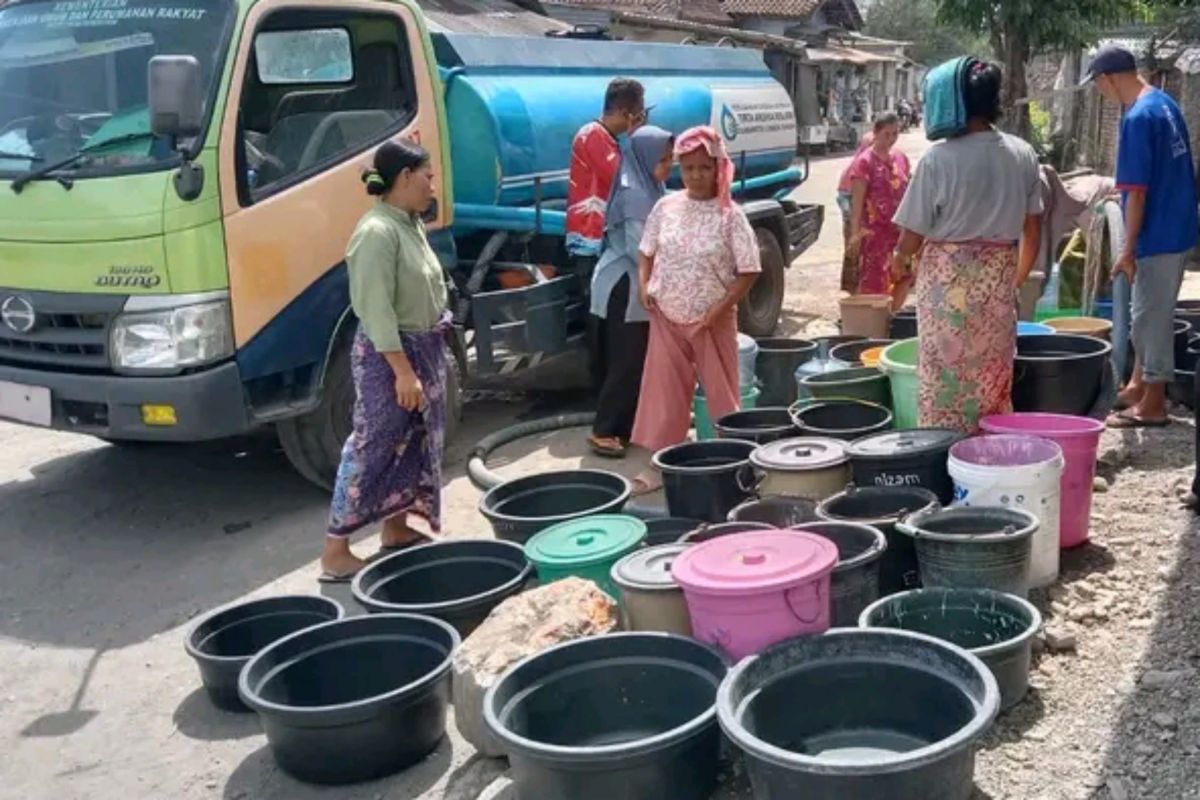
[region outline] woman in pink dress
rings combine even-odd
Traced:
[[[747,295],[762,268],[755,234],[742,209],[732,201],[731,190],[735,169],[719,134],[708,126],[689,129],[676,140],[675,148],[685,188],[658,201],[647,220],[639,254],[639,294],[650,315],[649,342],[632,442],[653,452],[686,440],[692,402],[698,378],[714,419],[738,410],[740,401],[737,337],[737,304]],[[646,494],[662,486],[661,476],[649,469],[635,479],[635,494]]]
[[[849,248],[850,259],[858,258],[860,263],[857,294],[889,294],[891,287],[891,258],[900,236],[900,229],[892,220],[907,190],[911,171],[907,156],[899,150],[893,150],[900,134],[900,119],[894,112],[884,112],[877,116],[874,125],[874,140],[871,146],[858,154],[850,166],[849,174],[852,191]]]

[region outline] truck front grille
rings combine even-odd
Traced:
[[[79,370],[91,372],[103,372],[111,369],[108,348],[109,332],[112,321],[125,305],[126,296],[26,291],[0,288],[0,364],[61,370]],[[29,308],[33,311],[33,327],[25,330]]]

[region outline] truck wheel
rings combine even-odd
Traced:
[[[276,428],[281,446],[290,463],[305,479],[327,490],[332,490],[340,460],[342,448],[352,429],[352,415],[355,393],[350,368],[350,339],[332,353],[327,369],[319,405],[310,413],[277,423]]]
[[[773,335],[778,325],[783,302],[785,277],[785,263],[783,253],[777,238],[769,229],[760,227],[755,229],[761,260],[762,272],[748,295],[739,307],[739,329],[744,333],[753,337],[767,337]]]
[[[281,422],[276,425],[279,441],[289,462],[305,479],[327,490],[332,490],[340,462],[343,447],[353,428],[352,420],[355,391],[350,369],[349,341],[332,355],[327,371],[325,386],[319,406],[308,414]],[[457,432],[462,416],[463,403],[461,365],[451,356],[448,360],[447,391],[448,399],[446,441],[448,446]]]

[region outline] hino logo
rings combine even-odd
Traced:
[[[34,328],[36,321],[36,313],[31,303],[22,297],[14,296],[8,296],[0,305],[0,321],[12,331],[22,334],[28,333]]]

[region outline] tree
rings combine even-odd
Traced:
[[[958,56],[984,53],[988,47],[987,39],[966,31],[958,26],[939,22],[937,0],[876,0],[868,9],[865,24],[865,32],[870,35],[913,43],[909,52],[912,60],[930,67]]]
[[[1145,13],[1146,5],[1141,0],[948,0],[936,0],[939,20],[988,37],[995,57],[1004,68],[1004,94],[1013,111],[1007,119],[1009,129],[1027,139],[1030,134],[1030,117],[1028,104],[1015,105],[1015,101],[1027,96],[1026,65],[1035,53],[1062,48],[1081,48],[1095,42],[1100,28],[1139,17]]]

